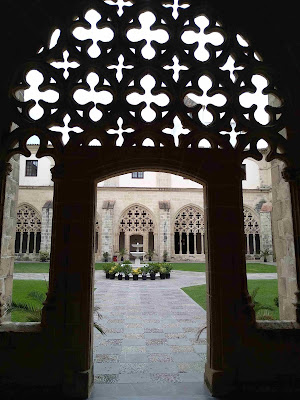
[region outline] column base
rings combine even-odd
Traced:
[[[63,394],[66,398],[82,400],[90,397],[93,388],[94,382],[94,370],[93,365],[89,370],[85,371],[73,372],[66,373],[65,376],[66,378],[63,387]]]
[[[204,380],[206,385],[212,396],[216,397],[220,396],[224,396],[232,393],[237,390],[236,383],[235,372],[231,371],[215,370],[211,368],[206,364],[205,369]]]

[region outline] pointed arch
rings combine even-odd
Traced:
[[[174,238],[174,246],[175,254],[204,254],[205,250],[204,231],[204,213],[202,209],[198,206],[191,203],[182,207],[176,214],[173,222]]]
[[[261,249],[260,240],[260,218],[258,214],[250,206],[245,205],[243,206],[244,222],[245,248],[245,252],[248,258],[252,258],[260,254],[260,247]]]
[[[22,203],[18,206],[17,215],[16,227],[15,250],[15,254],[20,256],[32,254],[38,254],[40,250],[41,240],[41,215],[36,208],[28,203]]]
[[[155,219],[154,215],[150,209],[143,205],[138,203],[135,203],[126,208],[121,214],[118,225],[120,232],[131,232],[139,234],[145,232],[153,232],[156,226]]]

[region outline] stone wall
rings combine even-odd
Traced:
[[[113,225],[114,209],[115,201],[104,201],[102,204],[102,219],[101,223],[102,227],[102,232],[101,236],[102,248],[100,256],[102,257],[103,253],[107,252],[109,255],[109,259],[111,259],[113,255]]]
[[[272,163],[272,184],[273,206],[272,220],[273,230],[273,238],[275,246],[278,278],[279,302],[280,318],[284,320],[295,320],[295,308],[293,304],[295,301],[295,293],[297,289],[294,241],[292,217],[291,210],[291,203],[289,183],[284,180],[281,173],[285,163],[275,159]]]
[[[4,210],[3,221],[3,232],[1,246],[0,280],[0,293],[2,293],[2,302],[8,304],[11,302],[13,281],[14,257],[16,222],[16,214],[18,203],[19,166],[19,156],[16,155],[11,158],[10,163],[12,167],[12,170],[8,176],[6,181]],[[10,317],[6,316],[0,315],[0,322],[1,322]]]
[[[261,208],[260,213],[260,235],[261,251],[268,251],[269,253],[270,254],[266,256],[267,261],[273,261],[273,252],[272,229],[272,217],[271,219],[272,204],[270,203],[264,203]]]
[[[45,203],[45,204],[42,209],[42,216],[41,237],[41,251],[44,251],[50,253],[51,251],[51,240],[52,228],[53,206],[53,202],[50,200]]]

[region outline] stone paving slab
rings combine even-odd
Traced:
[[[106,280],[102,271],[96,271],[95,278],[95,304],[100,304],[102,319],[99,321],[107,335],[96,334],[94,338],[95,383],[96,383],[95,393],[102,393],[110,399],[118,395],[143,396],[170,395],[174,398],[182,392],[186,395],[190,395],[186,390],[187,382],[193,388],[190,394],[194,395],[203,393],[203,376],[206,357],[206,344],[205,331],[201,336],[200,342],[195,341],[198,329],[206,325],[206,312],[179,288],[186,286],[205,283],[205,274],[200,273],[192,274],[174,272],[169,280],[141,281],[134,282],[128,281]],[[100,388],[107,388],[104,392]]]
[[[195,340],[198,330],[206,326],[206,312],[180,289],[184,287],[205,284],[205,273],[180,271],[173,271],[169,280],[156,279],[155,281],[147,280],[130,281],[106,280],[103,271],[95,271],[95,304],[100,306],[102,318],[98,321],[103,328],[106,334],[102,336],[95,328],[94,335],[94,361],[95,385],[91,399],[118,400],[135,399],[156,400],[160,399],[173,400],[212,399],[203,381],[203,377],[206,359],[206,329],[201,333],[200,340]],[[48,280],[48,274],[31,274],[15,273],[14,279],[31,279]],[[248,274],[248,279],[277,279],[277,274]]]

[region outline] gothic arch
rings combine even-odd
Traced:
[[[245,205],[243,206],[244,222],[244,229],[246,253],[249,257],[251,255],[255,256],[260,254],[261,247],[260,242],[260,218],[258,214],[250,207]]]
[[[135,203],[126,208],[122,213],[119,219],[118,229],[119,243],[119,250],[125,248],[127,252],[133,251],[132,244],[132,239],[134,242],[142,240],[143,245],[143,249],[147,254],[149,250],[154,250],[155,245],[154,241],[158,240],[157,239],[157,222],[151,210],[147,207],[139,203]]]
[[[202,209],[198,206],[193,204],[189,204],[182,207],[175,215],[172,226],[174,233],[174,246],[175,254],[185,254],[189,255],[194,254],[204,254],[205,250],[204,229],[204,213]]]
[[[34,254],[39,253],[41,241],[41,216],[37,209],[33,206],[27,203],[23,203],[18,206],[16,228],[15,253],[20,255],[25,254]]]
[[[147,207],[139,203],[135,203],[127,207],[121,214],[119,219],[118,228],[121,233],[126,231],[136,233],[148,232],[152,232],[156,229],[157,223],[156,223],[154,215],[151,210]],[[137,213],[137,215],[134,214]]]

